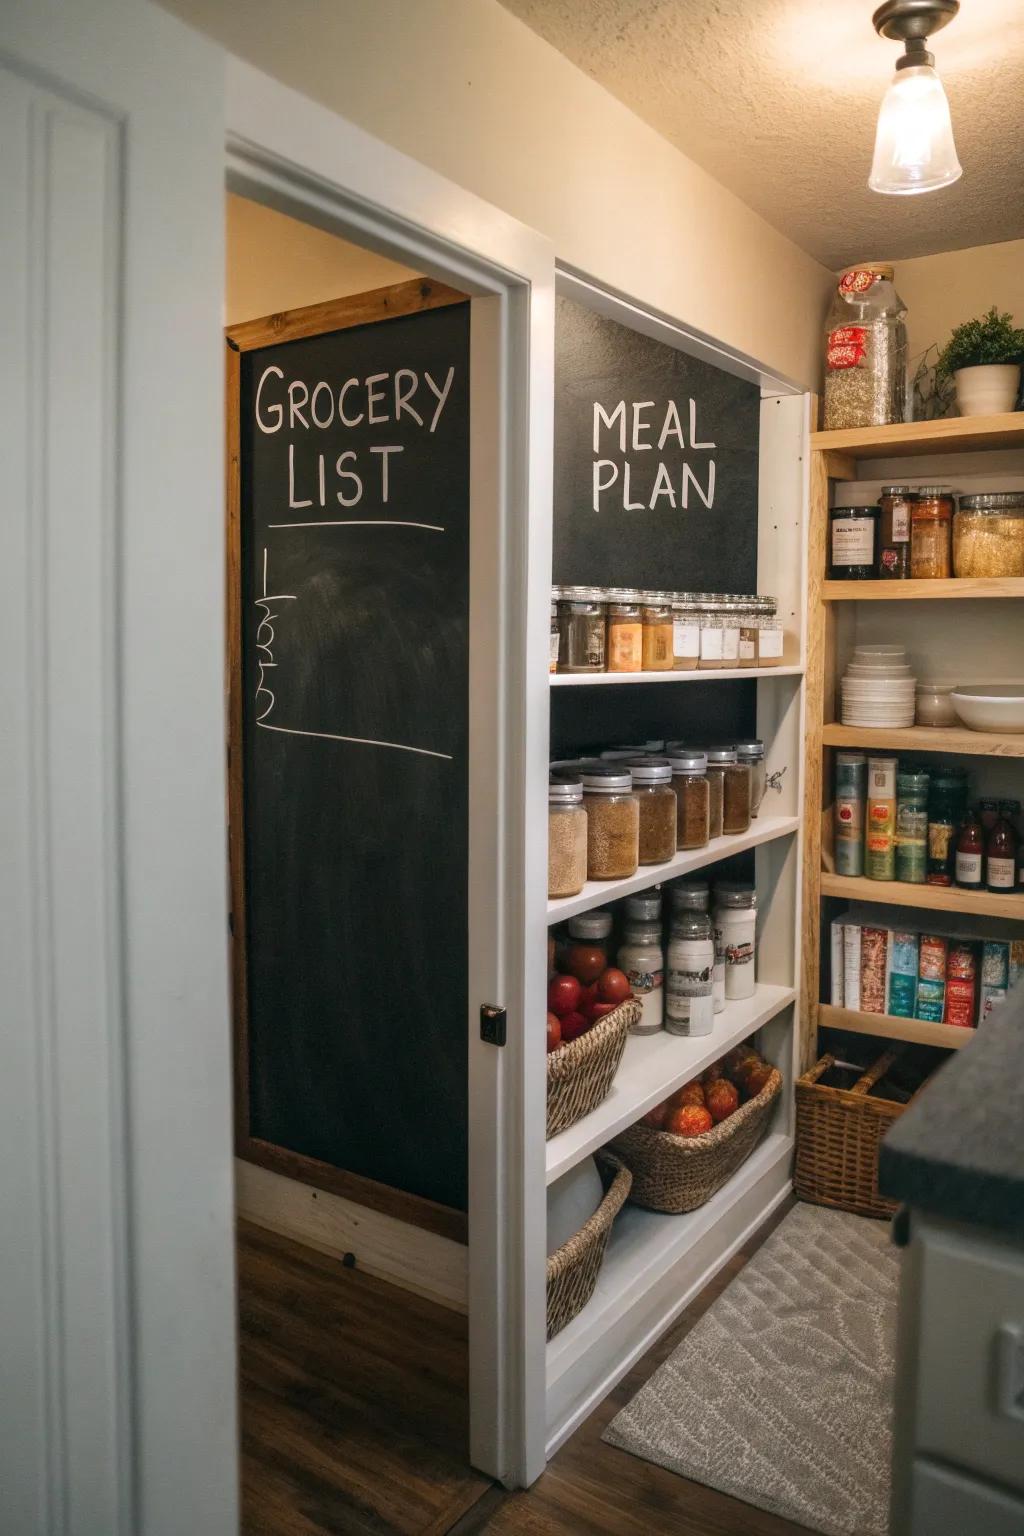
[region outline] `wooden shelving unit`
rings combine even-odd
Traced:
[[[933,475],[948,483],[949,471],[934,468],[935,459],[952,454],[963,455],[963,473],[969,478],[995,472],[976,455],[1014,449],[1020,456],[1020,477],[1024,486],[1024,412],[989,417],[900,424],[884,427],[810,433],[806,693],[806,736],[801,1050],[805,1066],[817,1057],[817,1029],[824,1026],[953,1049],[968,1043],[974,1032],[956,1027],[847,1010],[820,1003],[821,903],[827,897],[916,908],[924,912],[1006,918],[1024,923],[1024,897],[844,877],[822,871],[822,843],[831,822],[833,748],[1014,760],[1024,758],[1024,736],[974,732],[963,728],[876,729],[841,725],[835,718],[836,683],[854,642],[893,636],[913,651],[915,636],[933,638],[944,628],[933,604],[953,603],[944,641],[947,658],[958,656],[956,636],[969,637],[979,624],[1002,623],[1004,639],[1013,620],[1006,602],[1021,603],[1021,627],[1024,631],[1024,578],[872,582],[826,580],[829,512],[833,481],[865,482],[865,497],[875,500],[879,478],[895,478],[888,459],[918,459],[902,472],[913,480]],[[1003,645],[1003,664],[1023,670],[1020,662]],[[971,663],[981,681],[977,650]],[[848,483],[843,501],[856,495]],[[931,645],[920,649],[931,660]]]
[[[746,668],[679,670],[627,673],[550,674],[551,687],[581,687],[653,684],[674,684],[720,682],[739,680],[765,681],[775,677],[798,677],[803,675],[803,667],[795,664],[785,664],[775,667],[770,666]]]

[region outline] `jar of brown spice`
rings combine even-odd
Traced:
[[[723,806],[723,831],[725,835],[739,835],[749,830],[751,818],[751,769],[748,763],[735,761],[724,763]]]
[[[639,864],[646,865],[665,862],[673,857],[676,850],[677,822],[677,801],[673,786],[672,766],[667,757],[650,756],[629,759],[622,765],[630,769],[633,791],[639,803]]]
[[[911,527],[910,571],[912,579],[949,579],[952,573],[952,525],[954,498],[948,487],[936,486],[921,486],[912,508]]]
[[[707,774],[709,786],[709,834],[711,839],[723,836],[724,827],[724,787],[726,766],[735,764],[737,760],[735,749],[729,746],[719,745],[706,748],[707,766]]]
[[[706,771],[707,760],[704,752],[682,750],[670,757],[673,787],[678,801],[677,824],[677,847],[681,850],[690,850],[704,847],[709,842],[710,822],[709,817],[710,795]]]
[[[583,803],[588,817],[588,878],[598,880],[625,878],[635,873],[639,863],[639,801],[632,791],[631,774],[620,764],[587,764],[583,771]]]
[[[667,592],[643,592],[642,597],[642,671],[673,670],[673,623],[672,594]]]

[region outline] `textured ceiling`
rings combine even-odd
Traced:
[[[949,97],[963,178],[951,188],[915,197],[880,196],[866,186],[878,107],[900,49],[873,33],[871,0],[501,0],[514,14],[791,239],[831,268],[874,257],[904,258],[1024,236],[1024,113],[1024,0],[964,0],[959,16],[933,40],[932,49]]]

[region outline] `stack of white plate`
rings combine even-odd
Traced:
[[[865,645],[857,648],[841,683],[842,706],[841,710],[842,724],[880,728],[899,728],[913,726],[915,717],[915,679],[907,662],[905,647],[897,645]]]

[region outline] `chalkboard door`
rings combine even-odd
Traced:
[[[435,1208],[465,1211],[467,1180],[467,845],[469,472],[469,302],[449,288],[419,280],[233,328],[229,333],[231,836],[238,1119],[241,1155],[401,1215],[449,1230]]]

